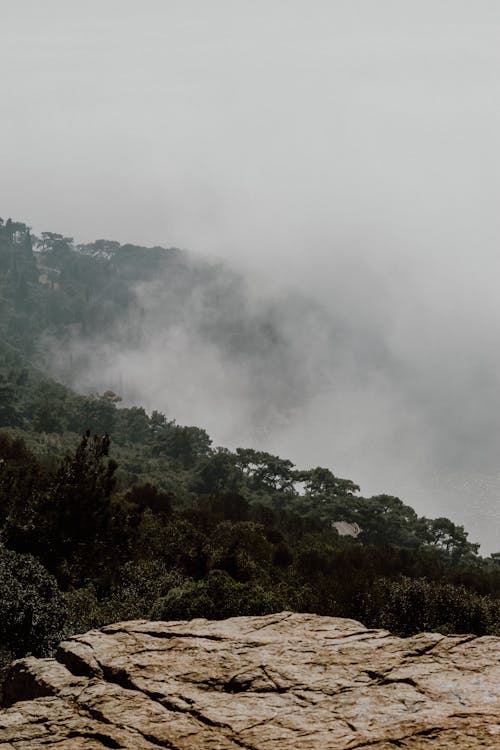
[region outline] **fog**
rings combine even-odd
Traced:
[[[500,322],[499,279],[500,7],[495,0],[295,1],[110,0],[77,4],[54,0],[2,0],[0,158],[0,214],[29,222],[36,232],[50,230],[72,235],[80,242],[102,237],[143,244],[184,247],[202,257],[219,258],[246,276],[245,307],[251,317],[270,307],[286,354],[261,350],[256,363],[244,353],[235,359],[200,333],[199,316],[162,335],[159,289],[137,289],[138,296],[150,304],[141,343],[122,347],[106,362],[97,343],[86,383],[108,381],[122,372],[135,399],[184,421],[207,426],[216,443],[239,444],[254,441],[304,466],[322,464],[360,483],[364,494],[389,491],[429,516],[446,515],[465,525],[485,553],[500,548],[498,525],[500,487]],[[185,315],[198,309],[192,299]]]

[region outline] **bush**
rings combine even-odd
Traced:
[[[17,553],[9,550],[0,549],[0,649],[7,650],[16,658],[29,654],[45,657],[61,638],[67,614],[64,598],[58,588],[56,579],[31,555]]]
[[[278,587],[266,588],[255,582],[240,583],[233,580],[225,571],[213,570],[204,580],[188,582],[181,587],[174,588],[166,596],[159,599],[152,608],[150,618],[156,620],[181,620],[202,617],[209,619],[223,619],[230,616],[247,615],[263,615],[288,609],[288,598],[284,589]]]
[[[179,570],[169,568],[162,560],[143,560],[126,563],[122,568],[119,582],[112,592],[110,597],[102,602],[102,612],[107,622],[114,622],[120,620],[140,619],[147,618],[152,607],[159,598],[164,597],[174,588],[182,587],[185,581],[185,577]]]
[[[361,618],[370,627],[382,627],[404,636],[423,631],[436,631],[444,633],[472,633],[480,635],[497,633],[500,627],[500,602],[489,597],[476,594],[462,586],[436,582],[421,578],[414,579],[406,577],[396,579],[380,578],[376,580],[370,592],[364,595]]]

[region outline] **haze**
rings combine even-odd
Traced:
[[[486,552],[500,548],[497,530],[500,486],[500,324],[499,277],[500,5],[482,0],[285,2],[160,0],[69,3],[62,0],[2,0],[0,159],[0,214],[31,223],[35,232],[49,230],[67,233],[80,242],[102,237],[143,244],[185,247],[195,253],[220,258],[245,271],[253,300],[299,294],[325,306],[332,321],[348,321],[349,341],[326,358],[320,354],[326,340],[315,326],[298,325],[297,340],[289,329],[288,341],[310,359],[308,368],[326,368],[328,386],[302,400],[294,417],[274,421],[262,445],[305,466],[321,463],[361,484],[363,493],[393,492],[428,516],[446,515],[465,526]],[[154,376],[146,378],[129,352],[121,352],[121,366],[130,367],[145,404],[163,398],[177,419],[207,426],[217,443],[247,443],[253,431],[244,421],[255,394],[209,354],[211,386],[204,397],[207,373],[192,385],[200,397],[189,400],[183,390],[183,362],[198,353],[193,343],[183,348],[174,398],[159,388],[169,358],[156,361]]]

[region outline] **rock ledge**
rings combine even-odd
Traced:
[[[192,750],[275,750],[294,747],[298,750],[428,748],[500,748],[500,638],[448,635],[425,633],[403,640],[381,630],[369,630],[356,621],[287,612],[263,617],[239,617],[223,621],[157,622],[140,621],[119,623],[85,633],[60,644],[55,659],[26,658],[12,663],[4,687],[5,710],[0,711],[0,750],[32,750],[51,748],[74,750],[110,748]]]

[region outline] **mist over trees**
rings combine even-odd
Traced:
[[[483,386],[475,390],[468,376],[470,360],[452,368],[453,356],[440,346],[440,367],[432,368],[432,356],[419,351],[432,343],[435,331],[430,325],[425,339],[415,338],[408,326],[403,300],[384,297],[375,277],[370,287],[363,269],[348,268],[340,253],[337,274],[328,272],[329,297],[310,301],[301,287],[276,286],[264,277],[245,276],[224,263],[208,260],[174,248],[148,248],[102,239],[82,245],[56,232],[29,233],[39,284],[26,288],[26,307],[18,312],[30,319],[31,358],[45,373],[87,395],[111,391],[119,395],[124,406],[137,405],[173,416],[181,423],[204,425],[216,443],[228,446],[255,445],[275,454],[288,456],[298,464],[334,464],[343,476],[355,476],[365,493],[389,493],[402,496],[423,515],[450,516],[466,526],[488,551],[496,550],[496,458],[499,438],[495,423],[494,367],[477,356],[477,374]],[[47,411],[39,418],[48,424],[57,417]],[[366,304],[374,306],[373,316],[366,320]],[[27,327],[21,323],[17,334],[26,337]],[[278,273],[288,275],[285,263]]]
[[[178,250],[150,249],[101,240],[76,247],[71,239],[48,231],[35,238],[24,223],[0,220],[0,644],[2,661],[29,653],[46,655],[63,635],[120,619],[148,617],[158,618],[221,617],[293,609],[354,618],[404,634],[430,628],[450,632],[500,633],[500,568],[496,555],[483,559],[462,526],[445,517],[422,517],[401,498],[386,493],[364,498],[356,481],[336,475],[335,468],[316,465],[306,468],[260,447],[217,447],[203,426],[178,424],[173,415],[133,404],[115,381],[85,395],[68,385],[82,383],[95,355],[114,358],[125,341],[143,355],[144,322],[150,314],[168,338],[182,325],[196,342],[207,340],[224,362],[253,355],[248,366],[257,387],[275,376],[280,382],[265,393],[262,405],[276,401],[282,410],[303,392],[303,380],[311,388],[321,387],[295,364],[273,306],[246,309],[243,281],[223,267],[196,260]],[[322,311],[299,300],[297,310],[314,320]],[[352,524],[360,533],[340,536],[335,523]],[[150,377],[151,361],[141,358],[142,378]],[[65,376],[65,385],[50,377],[54,370]],[[67,359],[49,362],[66,349]]]
[[[322,306],[296,292],[276,295],[256,291],[243,276],[221,262],[208,261],[176,248],[147,248],[105,240],[76,245],[72,239],[49,231],[32,238],[25,225],[18,225],[19,243],[23,232],[33,247],[31,262],[41,281],[26,303],[35,325],[30,328],[29,339],[20,343],[45,372],[85,393],[115,390],[127,404],[140,403],[151,410],[159,408],[187,420],[197,420],[212,427],[221,442],[238,442],[242,434],[258,440],[288,422],[291,415],[299,414],[304,405],[331,386],[339,369],[354,358],[364,359],[362,347],[354,353],[348,317],[333,321]],[[148,367],[148,379],[143,378],[145,362]]]

